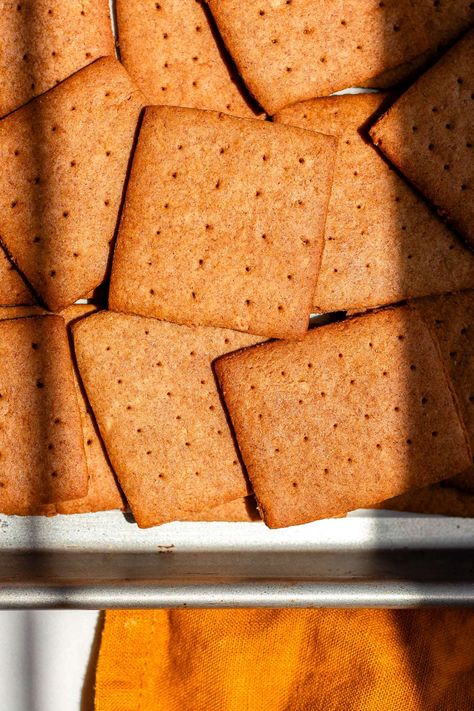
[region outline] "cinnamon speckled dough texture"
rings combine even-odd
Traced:
[[[408,0],[385,0],[384,4],[375,0],[336,0],[330,3],[319,0],[222,0],[207,0],[221,34],[247,86],[267,112],[271,114],[290,104],[317,96],[324,96],[351,86],[363,86],[364,81],[417,56],[430,45],[424,27],[424,19],[415,2]]]
[[[331,183],[336,139],[295,128],[232,117],[219,113],[168,107],[147,107],[134,158],[113,262],[109,298],[110,309],[166,319],[174,322],[230,328],[272,337],[299,337],[307,330],[322,247],[324,224]]]
[[[453,487],[435,484],[421,489],[410,491],[397,497],[388,500],[375,506],[375,508],[437,515],[468,517],[474,517],[474,494],[465,492]]]
[[[81,377],[113,467],[139,526],[145,527],[167,522],[247,495],[247,486],[216,386],[211,363],[219,355],[257,342],[257,338],[227,330],[187,327],[151,319],[103,311],[82,320],[73,327],[76,357]]]
[[[438,210],[464,237],[474,249],[474,112],[473,105],[474,85],[474,28],[402,95],[371,129],[370,133],[375,143],[400,170],[431,202]]]
[[[34,304],[34,298],[31,292],[3,250],[0,246],[0,304],[3,306],[10,306],[24,304]]]
[[[147,97],[150,103],[180,106],[221,111],[240,116],[253,117],[254,113],[245,94],[245,90],[235,69],[230,67],[225,58],[225,50],[217,33],[210,23],[209,12],[200,1],[192,0],[161,0],[160,4],[152,0],[117,0],[117,13],[121,59],[131,76]]]
[[[87,492],[86,496],[75,500],[58,502],[54,505],[50,504],[40,508],[36,513],[44,515],[85,513],[124,508],[124,503],[106,454],[105,449],[96,427],[90,407],[85,397],[76,369],[74,367],[74,376],[81,419],[82,427],[84,448],[89,479]],[[69,326],[78,319],[98,310],[94,304],[75,304],[62,311],[61,315]],[[12,318],[18,318],[46,314],[38,307],[10,307],[0,309],[0,320]],[[28,511],[31,516],[33,511]]]
[[[469,437],[472,449],[474,450],[474,289],[461,293],[442,296],[430,299],[422,299],[416,303],[423,316],[438,339],[446,370],[451,378],[458,400],[462,417]],[[448,482],[474,494],[474,463],[470,467]]]
[[[63,319],[57,316],[41,316],[0,321],[0,414],[2,425],[0,432],[0,512],[8,514],[25,513],[36,510],[40,504],[52,503],[86,495],[88,479],[82,436],[81,423],[66,329]]]
[[[99,57],[114,54],[114,43],[111,26],[108,0],[16,0],[0,0],[0,115],[4,115],[55,85]]]
[[[56,311],[70,304],[100,284],[104,278],[117,219],[130,154],[143,99],[118,61],[112,58],[103,58],[85,68],[52,90],[0,121],[0,236],[13,260],[50,309]]]
[[[471,453],[433,337],[417,312],[408,307],[398,307],[314,329],[300,342],[273,342],[219,359],[215,367],[244,461],[264,520],[271,527],[287,526],[336,515],[381,501],[412,488],[444,479],[468,466]]]
[[[474,21],[474,3],[470,0],[417,0],[418,10],[422,12],[425,21],[429,39],[429,49],[418,57],[384,73],[379,77],[365,83],[365,86],[372,86],[380,88],[386,88],[394,86],[412,76],[412,74],[434,59],[447,45],[451,43],[471,26]]]
[[[273,120],[337,136],[339,140],[335,170],[325,229],[325,241],[314,301],[315,311],[328,311],[362,309],[393,303],[409,298],[474,287],[474,257],[461,242],[432,212],[424,202],[386,163],[360,133],[363,126],[380,106],[385,97],[379,94],[356,94],[311,100],[283,109]]]

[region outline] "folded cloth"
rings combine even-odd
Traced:
[[[96,677],[96,711],[466,711],[474,709],[474,610],[329,610],[307,609],[279,610],[218,610],[107,611]]]

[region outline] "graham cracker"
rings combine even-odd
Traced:
[[[471,27],[474,21],[474,4],[468,0],[418,0],[417,5],[425,20],[425,26],[429,39],[429,46],[427,50],[415,59],[400,65],[367,82],[365,86],[381,88],[387,88],[392,87],[412,77],[417,72],[431,62],[450,44]]]
[[[380,311],[313,329],[299,342],[272,342],[218,359],[215,368],[241,451],[264,521],[271,527],[282,527],[340,514],[385,500],[412,488],[445,479],[467,467],[472,454],[435,341],[420,314],[409,306]]]
[[[296,128],[237,118],[220,113],[168,107],[147,107],[134,158],[113,262],[108,308],[182,323],[231,328],[271,337],[299,337],[307,331],[322,247],[325,216],[329,197],[336,139]]]
[[[474,517],[474,495],[449,486],[441,485],[433,485],[417,490],[410,491],[400,496],[388,500],[375,506],[375,508],[426,514],[466,517]]]
[[[247,485],[217,389],[211,365],[216,356],[257,342],[257,338],[227,330],[187,327],[156,320],[108,312],[102,312],[83,319],[73,326],[76,357],[81,377],[113,467],[139,526],[146,527],[170,521],[247,495]]]
[[[0,45],[2,49],[0,56],[0,115],[4,115],[54,86],[78,70],[102,56],[114,54],[114,41],[112,33],[108,0],[23,0],[19,2],[12,0],[4,0],[1,5],[0,24]]]
[[[433,213],[421,198],[387,164],[361,133],[364,125],[385,99],[384,95],[372,93],[329,97],[301,103],[284,109],[273,117],[275,121],[334,135],[339,139],[333,182],[326,223],[324,249],[314,299],[315,311],[360,310],[401,301],[409,298],[465,289],[474,286],[474,257],[454,234]]]
[[[0,155],[2,166],[0,181],[1,239],[15,263],[50,309],[56,311],[72,303],[102,282],[107,270],[111,241],[114,234],[130,154],[143,99],[118,61],[109,56],[91,64],[53,89],[0,121]]]
[[[373,126],[370,133],[375,143],[387,157],[428,199],[445,219],[474,247],[474,114],[473,110],[474,68],[474,30],[472,30],[411,86]]]
[[[24,304],[33,304],[35,299],[18,272],[13,265],[2,248],[0,246],[0,304],[3,306],[10,306]]]
[[[416,302],[417,307],[437,338],[446,371],[451,379],[459,404],[460,410],[473,451],[474,449],[474,290],[469,290],[464,292],[423,299]],[[471,465],[452,479],[448,484],[457,486],[469,492],[474,493],[474,459]]]
[[[7,514],[34,512],[41,505],[83,496],[87,493],[88,477],[82,439],[82,429],[67,335],[63,318],[56,316],[42,316],[0,321],[0,406],[2,425],[0,432],[0,511]]]
[[[425,21],[416,4],[408,0],[386,0],[382,3],[375,0],[338,0],[329,4],[319,0],[216,0],[207,0],[225,43],[250,91],[270,115],[290,104],[318,96],[324,96],[351,86],[363,86],[368,79],[417,56],[428,48],[429,40],[424,26]]]
[[[130,75],[152,104],[181,106],[222,111],[238,116],[252,117],[256,114],[237,72],[226,56],[225,50],[215,29],[209,12],[202,2],[194,0],[162,0],[158,3],[142,0],[132,3],[128,0],[117,0],[117,15],[121,59]]]
[[[74,366],[74,377],[82,427],[84,449],[88,474],[88,488],[86,496],[75,500],[65,501],[39,508],[35,513],[43,515],[87,513],[124,508],[124,503],[108,459],[107,455],[81,384],[79,376]],[[74,304],[66,309],[60,314],[68,327],[81,318],[98,310],[96,305],[90,304]],[[37,307],[26,307],[18,307],[0,308],[0,320],[42,315],[48,313]],[[31,511],[27,512],[32,515]]]

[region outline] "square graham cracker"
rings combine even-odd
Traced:
[[[429,45],[423,17],[412,0],[362,0],[337,0],[330,3],[316,0],[207,0],[223,39],[247,86],[268,114],[273,114],[285,106],[317,96],[324,96],[351,86],[363,86],[365,81],[422,53]]]
[[[167,522],[247,495],[247,485],[217,388],[211,364],[218,355],[258,342],[257,338],[227,330],[181,326],[161,321],[110,312],[102,312],[81,320],[73,328],[75,351],[81,377],[113,467],[139,527],[147,527]]]
[[[374,142],[393,164],[422,192],[438,211],[464,238],[470,246],[474,247],[474,29],[469,32],[430,69],[424,74],[403,94],[373,126],[370,133]]]
[[[412,488],[448,478],[469,465],[472,454],[435,341],[418,312],[408,307],[398,307],[312,329],[302,341],[265,344],[219,359],[215,368],[235,431],[240,450],[264,520],[271,527],[283,527],[341,514],[385,500]]]
[[[102,56],[113,55],[115,50],[110,17],[108,0],[12,0],[3,0],[1,4],[0,25],[0,115],[4,115],[54,86],[78,70]]]
[[[324,226],[332,176],[336,139],[295,128],[233,117],[220,113],[168,107],[153,107],[146,110],[135,154],[113,261],[108,308],[181,323],[231,328],[271,337],[299,337],[307,331],[322,248]]]
[[[458,400],[461,414],[471,443],[471,447],[474,452],[474,289],[455,294],[449,294],[432,298],[421,299],[414,303],[438,340],[445,369],[452,381]],[[448,483],[474,493],[474,459],[470,467],[453,478]]]
[[[0,429],[0,512],[7,514],[22,514],[37,510],[39,506],[83,496],[87,493],[88,478],[79,408],[65,323],[60,316],[41,316],[0,321],[0,408],[2,425]]]
[[[474,257],[454,234],[437,218],[426,204],[384,160],[362,134],[363,126],[382,105],[384,95],[368,93],[322,98],[300,103],[282,110],[273,119],[277,121],[336,136],[339,140],[332,188],[325,228],[325,241],[314,301],[315,311],[360,310],[393,303],[410,298],[459,290],[474,287]]]
[[[88,488],[86,496],[70,501],[62,501],[42,507],[35,513],[44,515],[86,513],[124,508],[124,503],[108,459],[90,408],[84,392],[74,363],[73,362],[75,384],[82,426],[84,448],[88,473]],[[92,304],[75,304],[60,313],[68,327],[84,316],[97,311],[97,307]],[[25,307],[0,308],[0,320],[38,316],[46,313],[38,307]]]
[[[128,0],[117,0],[117,17],[121,59],[128,72],[152,104],[181,106],[220,111],[243,117],[253,117],[256,113],[235,68],[231,64],[205,4],[195,0],[162,0],[158,3],[148,0],[141,0],[132,3]]]
[[[101,59],[83,69],[50,91],[0,121],[0,158],[3,166],[0,175],[0,238],[14,262],[50,310],[57,311],[83,296],[101,283],[106,272],[132,146],[143,99],[118,61],[110,57]]]

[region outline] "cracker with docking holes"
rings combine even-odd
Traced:
[[[472,457],[467,436],[459,416],[450,383],[444,372],[436,342],[418,312],[408,307],[397,307],[312,329],[302,341],[268,343],[220,358],[215,367],[243,459],[264,520],[271,527],[281,527],[333,516],[385,500],[408,490],[450,477],[468,466]]]
[[[0,321],[0,408],[2,424],[0,431],[0,511],[9,514],[24,513],[37,510],[41,504],[49,504],[83,496],[87,493],[88,479],[80,415],[70,352],[65,324],[61,317],[53,315]]]
[[[363,0],[337,0],[330,3],[316,0],[207,0],[223,39],[247,86],[268,114],[273,114],[285,106],[317,96],[324,96],[351,86],[363,86],[368,79],[417,56],[429,47],[429,39],[425,29],[425,20],[416,3],[411,0]]]
[[[301,336],[307,331],[323,242],[323,234],[332,176],[336,139],[296,128],[233,117],[220,113],[170,107],[147,107],[136,149],[112,266],[109,309],[155,317],[179,323],[224,327],[271,337],[292,338]]]
[[[162,0],[158,3],[147,0],[139,0],[132,3],[128,0],[117,0],[117,16],[121,59],[128,72],[152,104],[182,106],[221,111],[242,117],[253,117],[255,113],[236,70],[231,64],[205,5],[195,0]]]
[[[139,526],[146,527],[175,520],[246,495],[247,485],[217,388],[211,364],[218,355],[258,342],[257,338],[228,330],[181,326],[167,322],[110,312],[102,312],[80,320],[73,328],[75,351],[80,374],[114,470]]]
[[[143,99],[130,80],[125,70],[116,59],[109,57],[98,60],[53,89],[0,121],[0,158],[2,165],[0,176],[0,237],[20,271],[51,310],[57,311],[82,297],[102,282],[106,273],[131,150]]]
[[[470,246],[474,248],[474,113],[473,108],[474,86],[474,28],[466,35],[404,93],[373,126],[370,132],[374,142],[393,164],[418,188],[437,209],[440,214],[461,234]]]

